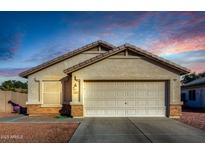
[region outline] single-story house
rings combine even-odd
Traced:
[[[198,79],[197,79],[193,81],[183,85],[182,88],[181,93],[182,91],[181,95],[181,99],[184,103],[185,108],[186,107],[195,108],[205,108],[205,77],[203,77]]]
[[[179,117],[181,114],[181,107],[182,103],[180,99],[180,76],[189,72],[189,70],[172,62],[171,62],[130,44],[125,44],[117,47],[104,41],[96,41],[96,42],[89,44],[44,63],[30,69],[24,72],[20,73],[20,76],[28,79],[28,100],[27,104],[29,115],[48,114],[53,114],[58,113],[63,104],[69,104],[71,108],[71,114],[75,117],[117,117],[156,116]]]

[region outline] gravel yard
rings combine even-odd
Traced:
[[[68,142],[77,128],[80,122],[80,119],[75,119],[63,117],[32,117],[11,113],[0,113],[0,143],[61,143]]]
[[[194,127],[199,128],[205,131],[205,110],[195,110],[187,109],[183,111],[182,114],[182,115],[179,121],[180,121],[186,124],[190,125]]]
[[[79,124],[77,123],[0,123],[0,142],[3,143],[64,143],[69,141]]]
[[[64,118],[44,117],[37,117],[21,116],[14,114],[8,114],[4,113],[6,114],[0,114],[0,143],[65,143],[69,141],[74,133],[78,126],[81,121],[81,119]],[[183,110],[181,118],[178,120],[184,123],[194,127],[199,128],[205,131],[205,110],[191,110],[185,109],[187,110]]]

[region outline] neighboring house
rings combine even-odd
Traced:
[[[63,104],[70,104],[71,108],[71,112],[74,117],[87,117],[91,116],[98,117],[117,117],[140,116],[157,116],[178,117],[181,115],[180,86],[180,76],[189,72],[189,70],[174,63],[152,54],[133,45],[127,44],[117,47],[114,46],[104,41],[97,41],[87,45],[68,53],[21,73],[20,76],[28,79],[28,100],[27,104],[29,115],[48,114],[53,114],[58,113]]]
[[[183,101],[185,106],[187,107],[196,108],[205,108],[205,77],[201,78],[200,78],[186,84],[182,86],[181,100]]]

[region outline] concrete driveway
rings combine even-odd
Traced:
[[[82,143],[139,143],[180,143],[205,142],[205,132],[182,123],[168,118],[84,118],[80,125],[69,142],[74,143],[78,142]]]

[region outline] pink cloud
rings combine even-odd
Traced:
[[[172,39],[160,40],[156,42],[151,43],[151,44],[148,49],[156,53],[157,54],[163,55],[164,54],[170,54],[179,53],[187,51],[200,50],[205,50],[205,34],[201,34],[201,35],[191,37],[183,38],[176,38]]]
[[[171,52],[176,53],[181,51],[192,50],[203,50],[204,48],[204,38],[205,34],[204,31],[204,27],[201,23],[205,21],[205,15],[200,15],[195,12],[172,12],[174,13],[167,14],[164,16],[160,15],[157,17],[158,25],[158,34],[160,35],[159,39],[156,39],[151,42],[150,45],[149,49],[152,50],[158,50],[156,51],[159,55],[162,52],[166,52],[164,53]],[[176,17],[173,21],[173,16],[177,16]]]
[[[200,65],[202,66],[196,66],[190,67],[191,71],[194,72],[198,73],[203,72],[205,71],[205,66],[203,65],[204,66]]]
[[[188,23],[189,24],[197,24],[201,22],[205,21],[205,16],[197,16],[194,14],[193,13],[192,18]]]

